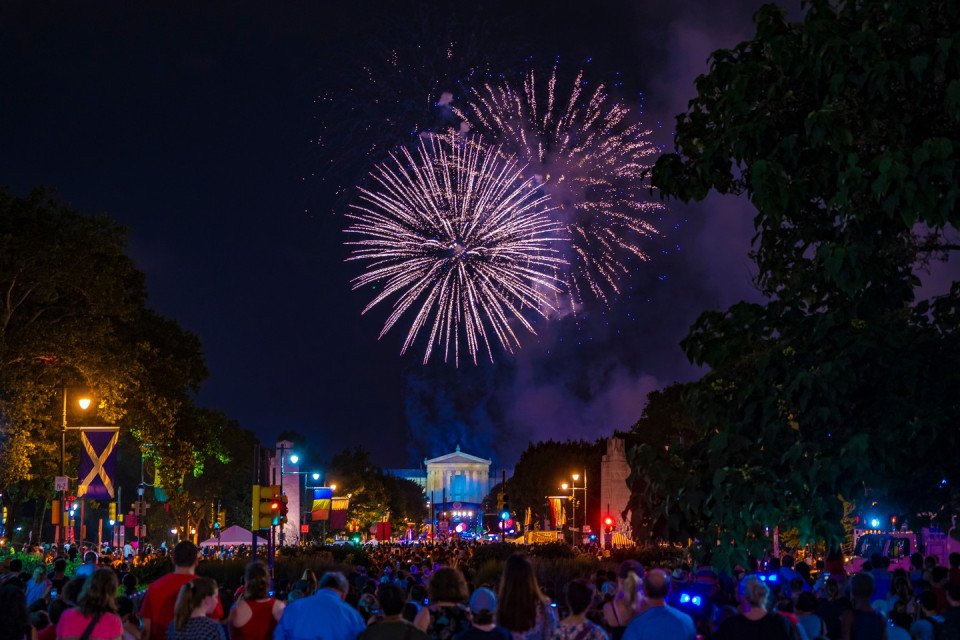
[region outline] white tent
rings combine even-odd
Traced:
[[[223,529],[219,537],[215,536],[200,543],[200,546],[216,546],[221,545],[225,546],[248,545],[252,544],[252,532],[236,525]],[[257,545],[266,545],[267,541],[257,535]]]

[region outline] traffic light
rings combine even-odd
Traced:
[[[3,505],[2,510],[2,520],[0,520],[0,525],[5,525],[7,521],[8,515],[8,507]]]
[[[287,520],[288,508],[288,497],[284,495],[279,496],[278,522],[277,524],[281,525],[286,524]]]
[[[117,518],[117,506],[115,502],[110,502],[108,506],[108,518],[111,523],[116,522]]]
[[[501,520],[505,521],[510,519],[511,514],[511,510],[509,504],[509,500],[508,495],[504,492],[502,495],[502,503],[500,509],[500,516]]]
[[[221,529],[225,527],[226,515],[226,510],[222,510],[217,512],[215,521],[214,526],[215,529]]]
[[[613,517],[609,514],[604,516],[603,520],[604,528],[605,532],[609,533],[613,531],[615,521]]]
[[[504,503],[504,494],[503,492],[499,492],[497,496],[497,509],[498,513],[503,511]]]
[[[62,512],[60,500],[54,499],[51,503],[51,525],[60,525],[62,517]]]
[[[277,485],[253,485],[253,525],[254,529],[267,529],[276,524],[275,519],[279,510],[279,501],[280,487]]]

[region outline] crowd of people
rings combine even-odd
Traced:
[[[508,558],[498,579],[482,581],[470,560],[478,547],[465,544],[426,547],[382,545],[372,552],[368,565],[317,576],[308,570],[296,580],[273,580],[267,565],[258,560],[247,564],[242,585],[231,590],[195,573],[201,556],[193,543],[184,540],[172,550],[173,570],[139,591],[134,576],[88,552],[72,577],[66,576],[66,559],[57,559],[50,574],[42,565],[28,575],[18,559],[5,564],[0,575],[0,640],[430,640],[645,640],[649,639],[798,640],[960,640],[960,554],[951,554],[948,567],[938,565],[936,558],[914,555],[911,570],[890,570],[887,558],[875,557],[857,573],[847,576],[840,561],[812,567],[787,556],[720,574],[708,566],[645,567],[633,560],[624,561],[616,572],[604,570],[568,580],[565,584],[540,583],[531,558],[519,551]]]

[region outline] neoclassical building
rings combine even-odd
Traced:
[[[490,468],[493,461],[463,452],[458,445],[455,451],[432,459],[425,459],[421,469],[404,469],[388,470],[390,474],[416,482],[423,487],[426,498],[431,503],[431,511],[436,514],[438,520],[446,519],[453,531],[461,522],[467,530],[479,523],[482,516],[482,504],[490,489],[498,480],[491,476]]]

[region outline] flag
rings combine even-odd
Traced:
[[[548,498],[551,510],[551,517],[555,529],[560,529],[566,524],[566,515],[564,509],[564,502],[567,498],[564,496],[550,496]]]
[[[336,531],[345,528],[347,523],[347,516],[349,505],[349,498],[332,498],[331,504],[332,510],[330,518],[330,531]]]
[[[81,433],[81,449],[78,497],[84,497],[98,500],[115,499],[115,492],[113,482],[115,476],[116,456],[116,447],[120,430],[116,427],[82,428]]]
[[[330,515],[331,503],[333,495],[333,489],[326,487],[313,489],[313,499],[311,513],[311,521],[317,521],[330,520]]]

